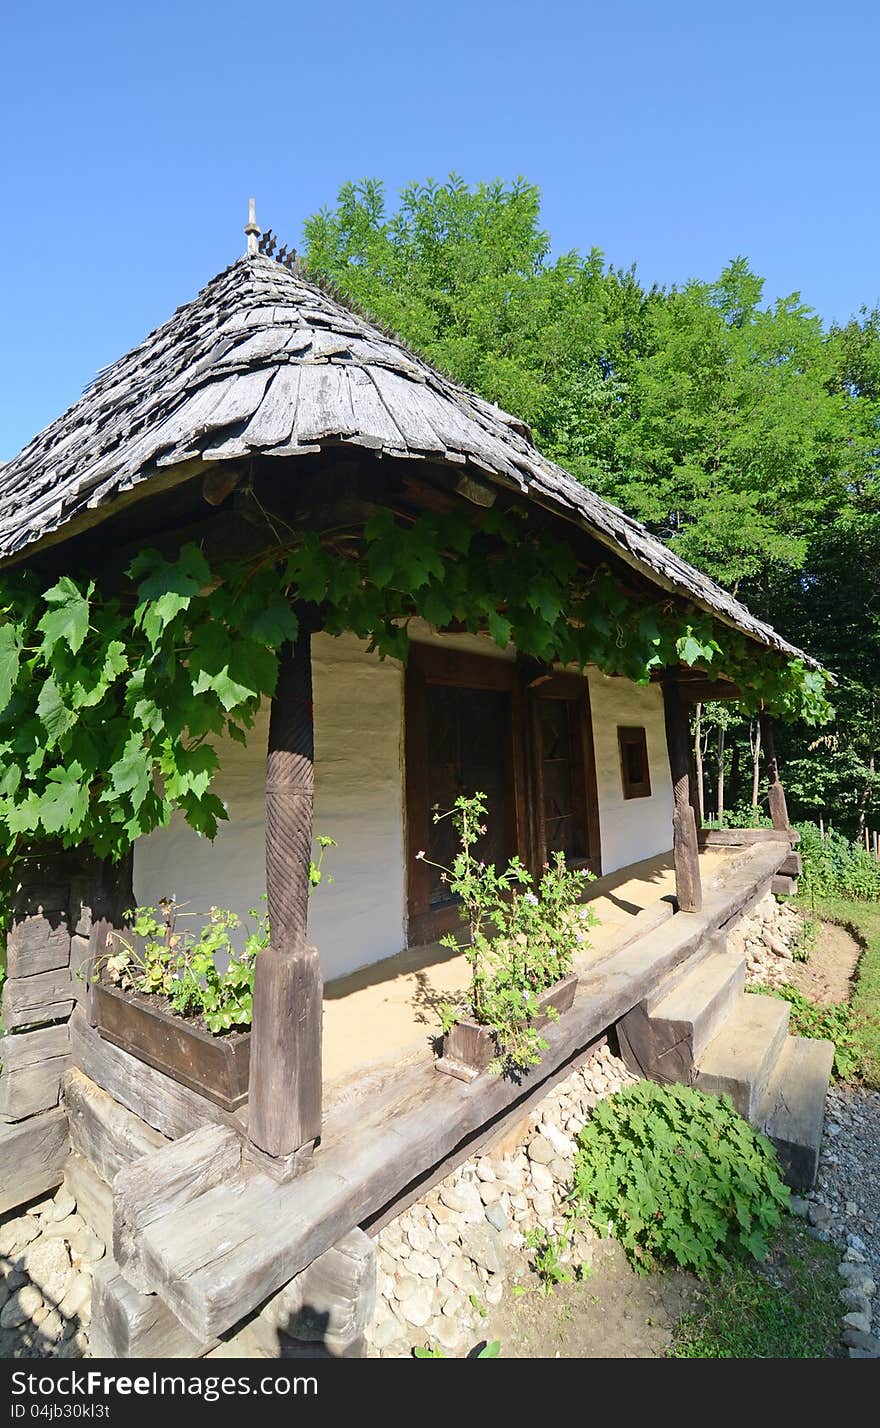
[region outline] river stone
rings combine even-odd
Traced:
[[[417,1223],[410,1227],[407,1233],[407,1240],[412,1249],[424,1253],[432,1253],[436,1247],[436,1236],[425,1224]]]
[[[574,1155],[575,1149],[574,1143],[554,1124],[545,1119],[540,1128],[540,1132],[553,1148],[556,1155],[566,1161]]]
[[[499,1201],[487,1206],[485,1218],[492,1227],[499,1232],[505,1230],[508,1222],[508,1217],[503,1207]]]
[[[457,1243],[460,1235],[460,1230],[459,1226],[451,1223],[445,1223],[438,1226],[436,1234],[439,1241],[448,1245]]]
[[[48,1222],[44,1230],[44,1235],[48,1238],[66,1238],[70,1240],[80,1232],[87,1230],[86,1222],[78,1215],[74,1213],[66,1217]]]
[[[8,1256],[32,1243],[41,1234],[41,1227],[39,1221],[30,1213],[8,1221],[5,1225],[0,1226],[0,1255]]]
[[[553,1146],[544,1134],[538,1133],[532,1138],[527,1148],[528,1157],[531,1161],[546,1165],[555,1158],[556,1152]]]
[[[842,1338],[844,1345],[850,1348],[866,1351],[872,1357],[880,1357],[880,1339],[871,1334],[861,1330],[847,1328],[844,1332]]]
[[[822,1230],[827,1231],[832,1227],[833,1221],[833,1217],[832,1213],[828,1207],[819,1203],[811,1203],[808,1212],[808,1218],[811,1224],[817,1228]]]
[[[504,1269],[504,1260],[497,1231],[488,1226],[468,1226],[462,1231],[461,1242],[464,1253],[478,1265],[493,1274],[501,1274]]]
[[[75,1199],[65,1187],[61,1186],[54,1196],[54,1208],[46,1213],[46,1218],[56,1221],[61,1220],[73,1214],[76,1208]]]
[[[69,1253],[63,1239],[43,1238],[29,1247],[24,1256],[24,1267],[29,1277],[42,1291],[56,1302],[60,1302],[66,1290],[71,1268]]]
[[[848,1287],[841,1291],[839,1297],[848,1310],[870,1315],[870,1301],[868,1297],[853,1288]]]
[[[16,1328],[26,1323],[39,1310],[43,1303],[43,1298],[38,1288],[32,1284],[25,1284],[15,1292],[0,1312],[0,1328]]]
[[[480,1194],[484,1206],[488,1206],[499,1201],[505,1189],[497,1181],[480,1183]]]
[[[77,1317],[90,1305],[92,1289],[90,1278],[86,1274],[78,1273],[73,1275],[69,1283],[65,1294],[59,1305],[60,1312],[68,1320],[72,1320]]]
[[[554,1178],[549,1168],[544,1164],[539,1161],[535,1161],[531,1168],[531,1178],[537,1192],[548,1192],[552,1190],[554,1185]]]
[[[61,1315],[57,1309],[51,1309],[40,1324],[40,1333],[42,1338],[53,1344],[57,1343],[63,1338],[64,1322]]]
[[[400,1303],[400,1312],[405,1321],[415,1327],[424,1327],[432,1316],[432,1289],[424,1283],[417,1291],[411,1294]]]
[[[450,1187],[444,1187],[440,1192],[440,1198],[442,1203],[450,1210],[462,1214],[467,1207],[467,1203],[465,1199],[458,1188]]]
[[[491,1161],[488,1157],[482,1157],[476,1163],[476,1171],[478,1179],[484,1182],[490,1183],[495,1182],[497,1178],[496,1173]]]
[[[843,1316],[843,1322],[848,1329],[857,1330],[865,1333],[869,1333],[871,1329],[871,1324],[869,1315],[861,1312],[849,1312]]]
[[[479,1278],[468,1261],[460,1257],[452,1260],[446,1271],[446,1276],[465,1294],[479,1294],[482,1288]]]
[[[415,1275],[404,1272],[400,1272],[396,1277],[394,1291],[395,1298],[400,1301],[415,1293],[420,1288],[420,1281]]]
[[[404,1326],[396,1316],[390,1313],[377,1319],[370,1332],[370,1337],[373,1347],[380,1351],[404,1336],[405,1332]]]
[[[421,1251],[413,1250],[407,1262],[407,1268],[412,1274],[424,1279],[436,1279],[438,1275],[438,1264],[434,1257]]]
[[[446,1350],[453,1353],[461,1349],[464,1343],[464,1339],[461,1329],[455,1319],[444,1314],[437,1319],[431,1330],[431,1336]]]

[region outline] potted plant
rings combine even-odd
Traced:
[[[441,1010],[444,1039],[438,1069],[468,1081],[486,1069],[517,1074],[538,1063],[547,1044],[540,1032],[572,1005],[578,980],[572,969],[575,952],[587,949],[586,929],[596,922],[591,908],[583,905],[584,884],[591,875],[585,870],[568,870],[562,853],[555,854],[537,882],[518,858],[512,858],[502,872],[480,860],[475,846],[486,831],[486,796],[478,791],[472,798],[460,797],[448,813],[435,813],[435,822],[450,816],[458,833],[459,847],[450,868],[441,867],[441,877],[460,900],[460,913],[469,935],[460,943],[451,932],[441,939],[441,944],[464,954],[470,966],[471,980],[467,995],[460,1004],[444,1004]]]
[[[232,935],[240,926],[240,919],[227,909],[211,908],[199,927],[180,928],[186,915],[181,906],[166,898],[157,907],[139,907],[126,916],[132,921],[128,933],[113,932],[107,952],[92,969],[91,1009],[96,1028],[103,1037],[229,1110],[235,1110],[247,1099],[249,1051],[255,957],[269,940],[267,916],[250,909],[255,924],[239,954],[233,945]]]

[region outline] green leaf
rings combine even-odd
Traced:
[[[45,728],[48,743],[54,746],[76,721],[76,715],[65,706],[61,693],[53,677],[49,675],[43,682],[37,704],[37,713]]]
[[[132,734],[126,744],[122,757],[113,764],[107,772],[112,786],[103,796],[105,801],[112,797],[128,796],[136,812],[143,803],[152,782],[152,762],[139,734]]]
[[[47,777],[47,786],[40,800],[39,809],[41,823],[47,834],[54,835],[64,832],[71,834],[75,833],[87,815],[89,803],[89,785],[82,781],[82,768],[77,764],[73,764],[68,768],[56,768],[50,771]]]
[[[15,626],[9,622],[0,626],[0,712],[7,707],[19,674],[21,651],[20,644]]]
[[[89,598],[82,593],[71,577],[63,576],[44,596],[45,602],[52,607],[38,623],[37,627],[44,635],[42,649],[48,653],[60,642],[65,643],[74,654],[80,649],[87,635],[89,626]],[[89,597],[93,591],[94,585],[88,587]]]
[[[510,621],[496,611],[490,611],[488,615],[488,626],[491,637],[500,648],[506,649],[510,641],[513,628]]]

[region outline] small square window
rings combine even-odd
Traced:
[[[618,735],[623,791],[625,799],[651,797],[650,776],[645,729],[641,727],[626,727],[618,726]]]

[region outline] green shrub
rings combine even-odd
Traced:
[[[738,1116],[728,1097],[718,1098],[690,1088],[641,1082],[601,1101],[579,1137],[571,1209],[585,1216],[600,1234],[617,1237],[638,1272],[648,1272],[657,1261],[670,1260],[699,1274],[725,1267],[736,1255],[766,1256],[768,1232],[779,1225],[790,1194],[781,1177],[777,1157],[769,1141]]]
[[[756,985],[749,988],[750,992],[780,997],[791,1004],[790,1031],[792,1035],[816,1039],[833,1041],[835,1047],[834,1072],[839,1079],[848,1079],[858,1072],[860,1056],[855,1014],[848,1002],[822,1004],[812,1001],[792,985],[785,983],[774,989]]]
[[[857,841],[851,841],[833,829],[828,829],[823,839],[817,826],[810,823],[797,825],[801,836],[799,848],[803,863],[799,891],[809,898],[838,897],[858,901],[880,901],[880,862]]]

